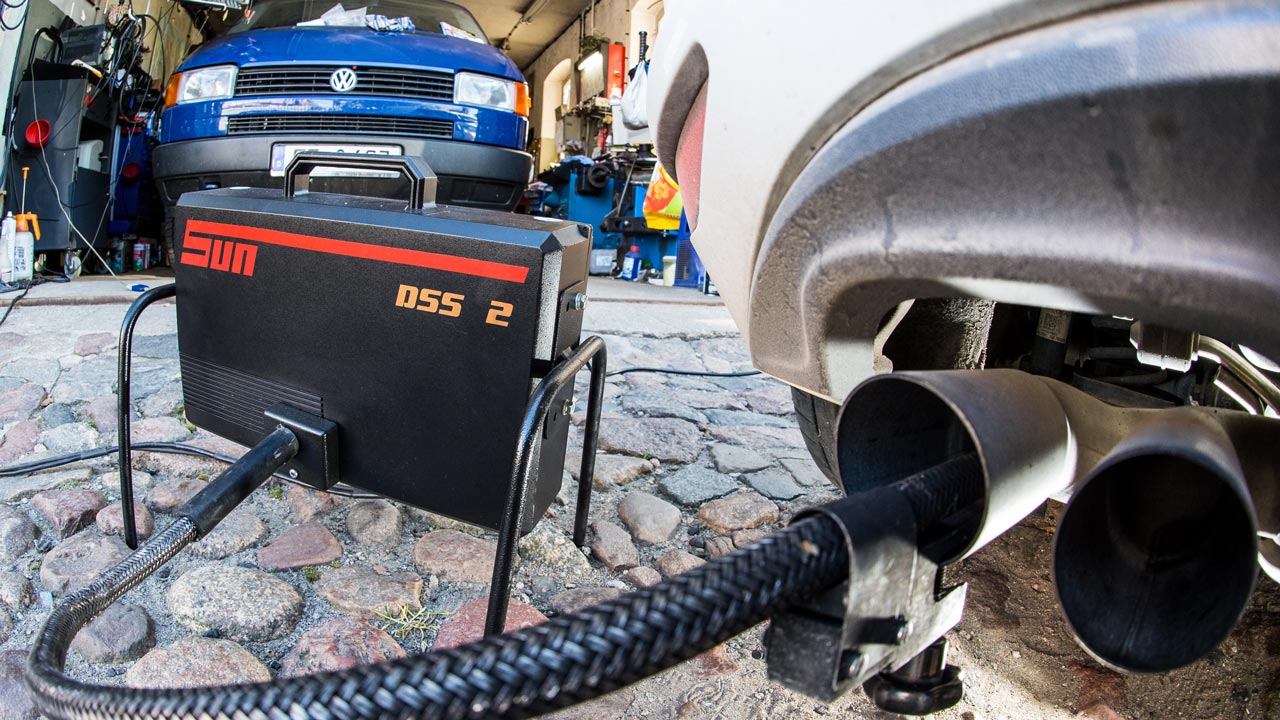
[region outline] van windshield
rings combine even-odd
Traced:
[[[341,3],[337,0],[259,0],[252,4],[250,11],[227,32],[234,33],[255,29],[290,26],[316,21],[323,15],[341,4],[342,10],[355,11],[363,9],[370,15],[382,15],[389,18],[410,17],[417,30],[438,33],[447,33],[442,24],[461,30],[487,43],[488,39],[478,24],[468,11],[462,7],[442,0],[346,0]]]

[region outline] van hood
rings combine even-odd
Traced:
[[[523,76],[507,56],[493,46],[427,32],[378,32],[363,28],[303,27],[276,27],[229,34],[212,40],[197,49],[179,66],[178,70],[229,63],[241,66],[258,63],[319,64],[354,64],[408,66],[452,72],[465,70],[493,75],[523,82]]]

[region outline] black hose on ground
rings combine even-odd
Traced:
[[[38,637],[28,664],[27,679],[40,712],[54,720],[137,720],[281,718],[344,719],[529,717],[595,698],[689,659],[764,620],[794,600],[810,596],[846,577],[850,565],[839,526],[825,517],[803,520],[744,550],[720,558],[660,584],[544,624],[456,648],[379,664],[261,684],[193,689],[133,689],[82,684],[62,674],[68,645],[86,623],[196,538],[195,524],[182,517],[101,578],[59,603]]]
[[[83,626],[200,535],[193,519],[182,516],[115,568],[59,603],[38,636],[27,666],[27,681],[40,711],[52,720],[174,720],[181,717],[208,720],[278,719],[355,720],[429,718],[531,717],[598,697],[685,661],[771,617],[786,606],[811,597],[848,577],[850,561],[842,527],[828,516],[818,515],[802,519],[750,546],[656,585],[537,626],[446,650],[369,666],[257,684],[191,689],[135,689],[83,684],[62,674],[68,646]],[[971,455],[963,462],[933,469],[904,481],[919,518],[955,504],[931,496],[920,483],[956,490],[973,486],[958,475],[970,475],[978,465]]]

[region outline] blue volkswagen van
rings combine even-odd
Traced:
[[[286,164],[300,151],[421,156],[438,176],[437,202],[495,209],[513,209],[529,179],[533,159],[525,151],[529,91],[522,75],[509,58],[491,44],[466,8],[441,0],[344,0],[355,8],[344,8],[339,0],[257,0],[228,33],[199,47],[181,64],[169,82],[154,161],[156,179],[165,205],[170,209],[183,192],[227,186],[281,187]],[[339,169],[312,183],[314,189],[376,195],[392,193],[396,179]]]

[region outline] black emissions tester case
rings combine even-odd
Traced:
[[[467,522],[496,529],[503,515],[521,421],[534,384],[580,340],[590,245],[590,228],[575,223],[494,211],[430,204],[435,180],[411,159],[393,158],[410,180],[411,202],[295,191],[317,166],[363,166],[360,160],[300,156],[290,168],[285,190],[229,188],[183,194],[175,213],[175,264],[180,359],[186,416],[193,424],[244,445],[255,445],[272,429],[263,412],[281,402],[338,425],[338,481]],[[526,499],[523,530],[529,530],[560,490],[569,420],[563,410],[573,393],[570,382],[549,413]],[[296,459],[284,470],[319,488],[335,478]]]

